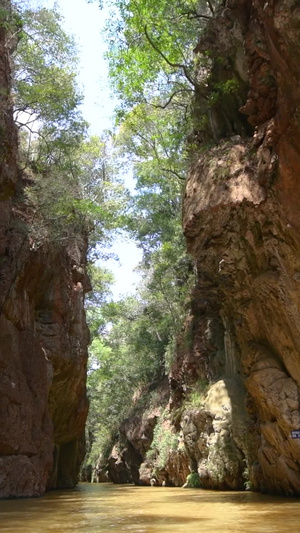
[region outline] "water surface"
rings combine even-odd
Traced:
[[[0,501],[0,533],[63,533],[84,531],[86,533],[128,532],[141,533],[249,533],[291,533],[300,531],[300,500],[266,496],[254,493],[220,492],[189,489],[158,487],[138,487],[127,485],[97,484],[81,484],[73,490],[48,492],[43,498],[35,499]]]

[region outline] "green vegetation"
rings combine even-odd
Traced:
[[[194,280],[193,264],[186,254],[181,225],[181,208],[185,177],[190,158],[186,143],[195,126],[192,109],[195,97],[209,106],[206,83],[210,72],[210,59],[204,54],[196,65],[193,51],[196,38],[213,15],[218,2],[210,1],[194,2],[190,0],[182,1],[117,0],[110,3],[111,15],[106,31],[111,84],[120,101],[116,114],[115,149],[114,155],[119,165],[126,165],[132,170],[136,186],[135,193],[129,198],[128,209],[123,219],[123,226],[143,251],[143,259],[140,268],[142,282],[137,295],[113,303],[103,302],[94,313],[96,328],[92,323],[93,339],[90,349],[90,367],[88,379],[88,389],[91,408],[88,422],[89,462],[96,449],[101,452],[102,435],[110,433],[113,438],[121,423],[136,406],[137,396],[142,402],[143,392],[160,381],[170,368],[176,355],[176,338],[182,328],[189,305],[189,296]],[[153,444],[149,453],[155,455],[157,467],[161,468],[167,459],[168,451],[177,444],[177,437],[166,425],[165,415],[161,415],[155,431]],[[206,128],[209,120],[203,116],[201,123]]]
[[[193,472],[187,476],[185,487],[188,488],[200,488],[201,486],[201,482],[199,474],[197,472]]]
[[[178,446],[178,437],[170,425],[169,415],[168,410],[164,410],[161,414],[158,420],[154,429],[153,439],[151,445],[150,449],[147,453],[147,458],[152,460],[154,465],[154,469],[163,469],[166,465],[168,460],[169,454],[173,451],[177,450]]]
[[[239,471],[240,466],[236,451],[232,442],[227,442],[219,438],[219,439],[209,446],[209,454],[205,466],[212,481],[217,485],[224,482],[228,476],[232,479],[238,479]]]
[[[179,290],[177,294],[172,275],[173,269],[166,270],[165,276],[159,272],[159,262],[157,267],[158,273],[154,272],[156,264],[152,263],[153,274],[147,268],[138,297],[128,297],[118,302],[100,302],[99,306],[93,305],[92,298],[88,299],[88,319],[92,333],[92,342],[90,346],[90,359],[88,377],[88,392],[90,400],[90,410],[87,427],[87,439],[91,450],[96,448],[101,450],[102,433],[114,435],[121,423],[139,403],[143,401],[143,391],[147,391],[150,384],[158,384],[168,370],[166,358],[175,335],[181,323],[183,312],[180,306],[183,295]],[[103,272],[93,268],[93,273],[102,282]]]
[[[191,260],[186,254],[181,225],[181,208],[186,172],[191,160],[195,136],[211,141],[214,136],[209,132],[211,111],[222,95],[233,96],[238,87],[234,78],[212,80],[212,58],[205,52],[194,53],[197,39],[215,13],[220,2],[216,0],[110,0],[111,15],[106,31],[111,84],[119,99],[114,132],[104,138],[90,137],[80,110],[82,96],[76,84],[76,47],[74,41],[62,30],[60,14],[54,9],[24,9],[19,11],[16,18],[18,46],[14,58],[13,86],[16,123],[19,131],[20,147],[20,162],[29,184],[25,190],[32,247],[36,249],[50,239],[59,246],[65,246],[79,238],[89,238],[89,269],[93,290],[86,300],[87,316],[91,337],[87,387],[90,404],[86,438],[88,451],[86,462],[95,465],[99,456],[106,457],[123,420],[144,402],[149,390],[161,382],[172,366],[176,353],[177,336],[182,331],[185,317],[189,308],[189,297],[194,281],[194,268]],[[141,283],[136,295],[113,302],[110,294],[111,274],[104,268],[99,268],[94,262],[101,253],[101,245],[108,245],[120,229],[134,239],[144,254],[140,265]],[[170,452],[177,447],[178,441],[165,410],[158,420],[149,454],[154,458],[157,468],[163,468]],[[202,406],[207,384],[200,381],[187,397],[186,406]],[[134,194],[127,192],[119,176],[128,169],[132,172],[136,186]],[[214,87],[213,93],[208,89],[211,82]]]
[[[122,102],[119,115],[123,115],[138,104],[154,100],[156,105],[166,109],[170,105],[179,109],[187,104],[190,93],[196,91],[206,97],[205,84],[205,76],[201,77],[194,69],[194,56],[195,40],[213,13],[218,2],[214,1],[175,0],[171,2],[164,0],[117,0],[112,5],[113,15],[109,22],[107,30],[107,36],[110,47],[109,53],[110,69],[113,86],[119,95]]]
[[[245,479],[244,484],[245,490],[249,490],[253,489],[252,482],[251,484],[250,477],[249,466],[247,460],[245,459],[244,458],[245,468],[242,475],[243,475],[244,481]]]
[[[39,9],[25,9],[20,11],[19,15],[21,22],[18,34],[18,44],[14,56],[13,88],[14,96],[15,120],[18,126],[26,129],[31,133],[37,131],[41,134],[40,120],[42,123],[46,138],[55,132],[56,139],[59,139],[65,130],[79,130],[79,135],[85,125],[82,119],[79,107],[82,97],[76,85],[76,49],[74,40],[61,29],[61,18],[57,10]]]
[[[119,219],[126,208],[126,194],[124,188],[114,174],[108,154],[107,141],[96,137],[88,137],[87,125],[81,114],[80,107],[82,97],[76,85],[77,65],[75,42],[61,29],[61,17],[57,11],[42,8],[20,10],[18,15],[20,22],[17,29],[18,45],[14,54],[13,87],[15,121],[19,131],[20,149],[20,165],[30,181],[25,193],[31,207],[29,231],[32,246],[35,250],[49,240],[65,245],[81,236],[90,235],[90,250],[95,250],[99,243],[110,240],[112,230],[119,226]]]
[[[188,392],[184,401],[184,409],[203,407],[205,399],[205,397],[209,387],[209,382],[203,379],[199,379],[192,387],[191,386]]]

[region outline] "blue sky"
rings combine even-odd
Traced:
[[[113,98],[109,89],[107,67],[104,57],[106,46],[101,34],[109,11],[99,9],[97,1],[90,3],[85,0],[27,0],[32,7],[42,7],[53,8],[55,5],[64,18],[64,28],[67,33],[74,35],[78,48],[80,63],[78,80],[79,86],[83,88],[85,97],[85,101],[83,107],[84,118],[91,124],[91,133],[101,135],[102,131],[110,127],[112,122],[113,110],[116,102]]]
[[[69,34],[73,34],[77,43],[80,61],[78,82],[84,93],[83,116],[90,124],[90,133],[100,135],[106,129],[110,128],[112,124],[113,111],[117,101],[112,95],[109,87],[107,66],[104,56],[106,49],[106,45],[101,34],[108,14],[107,9],[100,10],[97,0],[90,4],[85,0],[60,0],[56,2],[52,0],[29,0],[29,4],[33,7],[43,7],[52,8],[55,4],[64,18],[64,28]],[[134,284],[140,279],[134,270],[141,258],[141,253],[132,241],[116,238],[112,251],[119,256],[120,262],[112,261],[106,262],[106,266],[113,271],[116,281],[113,293],[115,298],[122,294],[134,291]],[[128,170],[127,186],[132,186],[130,171]],[[124,178],[126,183],[126,175]]]

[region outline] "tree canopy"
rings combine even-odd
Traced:
[[[41,9],[25,9],[20,11],[21,28],[18,33],[18,44],[14,56],[13,89],[14,93],[15,115],[16,122],[20,127],[25,125],[29,128],[33,123],[37,124],[41,122],[55,130],[69,129],[73,124],[77,126],[82,119],[79,107],[82,100],[82,95],[78,89],[76,82],[77,68],[77,59],[75,41],[61,27],[61,16],[57,10]]]
[[[124,188],[113,171],[109,154],[111,141],[108,136],[101,138],[88,136],[88,126],[82,116],[80,107],[82,96],[77,86],[77,61],[75,41],[62,30],[62,18],[56,9],[37,8],[20,10],[19,15],[20,24],[17,31],[19,42],[14,55],[13,83],[15,120],[19,129],[20,147],[20,163],[32,182],[26,190],[26,195],[35,207],[30,226],[31,238],[37,248],[48,238],[64,243],[82,233],[90,235],[90,248],[94,253],[100,253],[99,243],[104,240],[107,244],[110,239],[111,231],[119,226],[119,218],[126,207],[126,194]]]
[[[143,259],[140,265],[141,282],[136,294],[112,302],[110,293],[111,275],[105,268],[90,264],[90,274],[94,287],[87,299],[87,316],[91,334],[88,386],[90,409],[87,431],[89,454],[87,461],[95,461],[134,404],[136,391],[145,391],[152,385],[161,381],[169,370],[176,350],[176,337],[182,328],[193,281],[193,265],[186,255],[181,226],[181,202],[189,156],[185,141],[193,128],[191,106],[195,94],[206,100],[206,78],[209,60],[204,56],[202,74],[195,70],[195,37],[214,11],[216,2],[210,1],[122,0],[111,2],[112,15],[105,32],[109,43],[108,59],[111,82],[119,98],[114,134],[105,138],[90,137],[80,110],[81,95],[76,84],[76,48],[73,40],[62,31],[60,15],[54,10],[40,9],[21,11],[22,26],[19,32],[19,45],[15,58],[14,82],[15,115],[20,131],[22,165],[31,180],[26,195],[36,207],[32,221],[32,237],[36,247],[50,236],[60,242],[76,237],[82,230],[90,233],[90,244],[96,251],[113,238],[116,228],[125,229],[143,251]],[[135,192],[130,194],[124,187],[119,176],[130,170],[135,180]]]
[[[110,48],[109,52],[110,72],[114,88],[118,93],[122,101],[122,109],[126,111],[138,102],[145,103],[154,98],[161,106],[167,106],[172,102],[180,107],[185,103],[190,92],[195,90],[202,91],[205,98],[205,77],[196,72],[194,66],[195,57],[193,51],[196,44],[195,40],[208,19],[214,14],[215,7],[218,2],[213,1],[176,0],[172,2],[165,0],[117,0],[112,4],[115,10],[114,16],[109,22],[107,31]]]

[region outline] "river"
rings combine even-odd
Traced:
[[[300,531],[300,500],[275,497],[248,492],[219,492],[189,489],[158,487],[137,487],[128,485],[96,484],[80,484],[75,489],[67,491],[55,491],[47,493],[44,497],[35,499],[11,500],[0,501],[0,533],[64,533],[71,532],[100,533],[115,532],[154,533],[175,533],[179,532],[194,533],[291,533]]]

